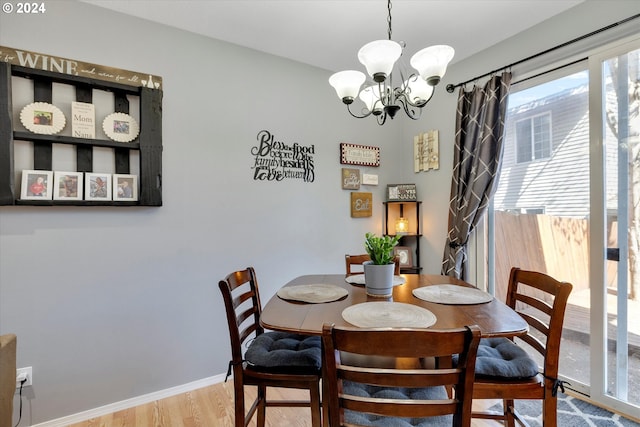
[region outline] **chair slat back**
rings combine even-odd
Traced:
[[[243,359],[242,346],[249,339],[256,335],[262,334],[264,330],[259,322],[261,311],[261,304],[255,272],[252,267],[231,273],[218,283],[224,300],[232,348],[232,361],[235,366],[241,364]]]
[[[544,372],[546,376],[556,378],[558,373],[559,352],[566,305],[573,286],[569,283],[559,281],[550,276],[540,272],[523,270],[518,268],[512,268],[510,275],[506,303],[523,317],[530,326],[529,333],[521,338],[530,345],[544,357]],[[544,338],[546,342],[542,342],[540,338]]]
[[[454,426],[469,426],[476,354],[481,330],[476,326],[451,330],[415,329],[365,329],[324,325],[322,338],[323,346],[323,377],[325,414],[331,427],[344,426],[344,410],[348,409],[359,412],[396,417],[429,417],[448,414],[454,414]],[[434,399],[425,398],[395,399],[349,395],[344,388],[345,381],[353,382],[388,388],[402,387],[411,389],[416,388],[450,386],[455,387],[455,397]],[[391,358],[393,367],[375,367],[363,366],[354,356],[380,356]],[[441,365],[428,366],[424,363],[405,368],[407,360],[424,361],[435,356],[446,362]],[[455,353],[460,355],[457,367],[451,368],[451,358]]]
[[[359,274],[363,274],[363,263],[371,260],[370,256],[367,254],[352,255],[346,254],[345,256],[346,274],[347,276]],[[394,271],[394,275],[400,275],[400,261],[399,256],[395,255],[394,260],[395,266]],[[361,268],[355,270],[354,266],[360,266]]]

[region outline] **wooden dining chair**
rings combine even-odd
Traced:
[[[397,328],[369,329],[336,326],[324,324],[322,337],[323,351],[323,413],[326,427],[371,425],[392,426],[425,425],[470,426],[475,359],[481,331],[478,326],[447,330]],[[439,368],[433,363],[429,365],[424,361],[436,358],[450,358],[455,354],[460,354],[460,361],[455,368]],[[367,365],[361,362],[373,356],[393,359],[393,366],[383,368],[376,364]],[[446,386],[454,386],[454,397],[449,398]]]
[[[266,332],[259,322],[262,309],[255,271],[251,266],[246,269],[232,273],[219,283],[225,306],[231,343],[232,356],[227,376],[233,371],[235,415],[235,427],[246,427],[257,411],[257,427],[265,426],[266,407],[310,407],[313,427],[321,427],[321,405],[320,394],[321,360],[320,337],[305,336],[281,332]],[[267,400],[267,387],[305,389],[309,391],[310,400]],[[245,386],[257,386],[257,395],[247,412],[245,409]]]
[[[479,347],[473,399],[503,399],[503,412],[497,413],[483,412],[473,413],[473,418],[495,419],[502,420],[506,426],[515,426],[516,419],[523,427],[528,425],[515,410],[514,399],[542,400],[542,418],[544,427],[557,427],[557,388],[563,385],[558,379],[560,345],[566,305],[572,287],[570,283],[558,281],[543,273],[512,268],[510,274],[506,300],[506,304],[517,312],[529,325],[529,332],[513,341],[506,338],[482,339]],[[541,371],[537,363],[529,356],[524,347],[540,354],[543,360]],[[521,339],[526,345],[518,345]]]
[[[347,276],[364,273],[362,265],[364,262],[372,260],[368,254],[351,255],[347,254],[345,255],[346,271]],[[396,255],[394,258],[395,267],[394,271],[394,275],[400,275],[400,261],[399,256]],[[354,269],[354,266],[358,266],[361,268]]]

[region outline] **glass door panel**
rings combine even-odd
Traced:
[[[574,287],[567,309],[561,352],[560,373],[573,384],[587,388],[589,384],[590,343],[589,229],[590,197],[589,152],[589,95],[588,74],[585,63],[571,73],[511,94],[506,118],[503,160],[499,182],[493,201],[494,259],[494,286],[496,297],[504,301],[510,268],[515,267],[543,272],[559,280],[571,282]]]
[[[636,405],[640,403],[640,115],[640,49],[602,60],[602,135],[604,151],[606,220],[606,234],[607,240],[605,273],[606,287],[604,308],[606,312],[605,344],[608,349],[604,362],[606,369],[605,394],[623,402],[628,402]]]

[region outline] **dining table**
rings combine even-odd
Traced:
[[[370,317],[380,321],[385,325],[385,316],[395,316],[398,311],[386,311],[399,308],[401,313],[405,313],[410,327],[428,327],[436,329],[450,329],[473,325],[480,326],[482,337],[511,337],[521,335],[528,331],[528,324],[511,308],[487,293],[462,280],[449,276],[422,274],[404,274],[394,277],[395,283],[391,297],[376,297],[368,295],[363,284],[364,274],[359,277],[340,274],[312,274],[297,277],[282,286],[264,306],[260,318],[261,325],[267,329],[309,335],[321,335],[324,323],[340,326],[360,326],[360,318],[366,322]],[[360,309],[385,308],[383,314],[369,316]],[[377,306],[369,303],[386,303]],[[440,297],[433,300],[432,295]]]

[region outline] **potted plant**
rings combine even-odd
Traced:
[[[374,296],[389,296],[392,294],[394,270],[395,269],[393,249],[399,242],[401,236],[377,236],[372,233],[366,233],[365,238],[365,250],[372,260],[363,263],[365,278],[365,286],[367,294]]]

